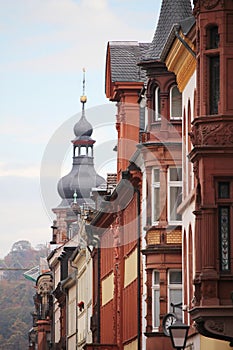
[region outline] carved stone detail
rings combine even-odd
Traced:
[[[205,323],[205,326],[207,330],[212,332],[223,333],[224,331],[224,322],[220,321],[207,320]]]
[[[203,0],[203,4],[206,9],[211,9],[218,5],[219,1],[220,0]]]
[[[233,123],[216,122],[214,123],[202,123],[198,125],[194,125],[192,128],[192,132],[190,134],[191,142],[192,142],[194,146],[202,146],[215,145],[228,146],[228,145],[232,146],[233,144]]]

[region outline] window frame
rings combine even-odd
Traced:
[[[182,118],[182,94],[179,90],[177,85],[173,85],[170,89],[170,120],[181,120]],[[173,93],[175,88],[177,89],[181,97],[180,115],[179,117],[175,116],[172,115],[174,115],[173,112],[173,104],[174,106],[173,97]]]
[[[160,217],[161,210],[160,205],[160,172],[160,168],[156,167],[152,168],[152,179],[151,188],[152,194],[151,198],[152,210],[152,224],[154,225],[158,225]],[[156,213],[155,206],[155,197],[154,190],[155,188],[159,189],[159,207],[158,220],[155,220],[155,211]],[[159,174],[159,181],[154,181],[154,171],[157,170],[158,170]]]
[[[170,192],[171,188],[181,188],[181,194],[180,192],[181,198],[181,202],[182,200],[182,191],[183,187],[182,178],[182,167],[180,166],[181,167],[170,166],[168,169],[167,192],[167,213],[168,223],[171,225],[175,225],[182,224],[182,218],[181,216],[180,220],[171,220],[171,212],[172,214],[173,210],[171,210],[171,196]],[[178,181],[170,180],[170,177],[171,169],[180,169],[181,173],[181,179]],[[177,207],[179,206],[178,204]],[[180,215],[179,213],[178,215]]]
[[[152,287],[151,285],[152,293],[152,328],[154,332],[158,332],[159,331],[160,321],[160,272],[157,270],[153,270],[152,273]],[[158,273],[158,283],[155,283],[155,273]],[[159,292],[158,295],[158,300],[156,300],[155,293],[155,292]],[[158,303],[158,308],[155,307],[155,302],[157,301]]]
[[[228,178],[220,178],[222,179],[217,179],[216,184],[216,200],[217,208],[218,226],[217,233],[218,231],[219,253],[219,270],[221,274],[227,274],[231,273],[231,237],[231,230],[233,226],[233,209],[232,205],[233,199],[233,183],[232,179]],[[228,237],[227,238],[228,244],[227,249],[228,247],[228,268],[226,269],[223,268],[224,264],[222,260],[223,259],[223,255],[222,250],[224,244],[222,239],[221,222],[221,210],[223,209],[227,209],[228,211],[228,220],[227,224],[228,228],[227,233]],[[227,196],[221,196],[220,191],[220,184],[224,184],[229,183],[228,194]]]
[[[174,301],[171,301],[171,291],[178,290],[182,291],[181,292],[181,301],[179,302],[183,303],[183,280],[182,269],[170,269],[168,270],[167,281],[167,298],[168,302],[167,309],[168,313],[171,312],[173,312],[173,308],[170,303]],[[170,277],[172,272],[177,272],[181,273],[181,283],[170,283],[171,277]],[[181,315],[179,315],[179,310],[178,312],[175,310],[176,313],[183,318],[183,313],[181,308],[180,314],[181,312]]]
[[[153,104],[154,110],[154,122],[162,121],[161,120],[161,102],[160,93],[160,89],[159,85],[156,85],[154,89],[154,100]]]

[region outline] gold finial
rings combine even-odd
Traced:
[[[83,94],[80,98],[80,101],[83,105],[83,109],[84,107],[85,102],[86,104],[87,98],[85,95],[85,68],[83,68]]]

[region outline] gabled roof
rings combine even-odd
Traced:
[[[162,3],[158,22],[153,39],[153,40],[148,49],[142,60],[144,61],[149,60],[156,60],[160,59],[161,52],[162,52],[165,44],[174,25],[174,24],[178,24],[185,19],[192,16],[192,9],[190,0],[163,0]]]
[[[108,45],[110,58],[111,74],[111,78],[112,82],[136,82],[145,81],[146,77],[145,73],[137,64],[148,48],[150,44],[146,43],[139,43],[136,41],[112,41],[108,43]]]

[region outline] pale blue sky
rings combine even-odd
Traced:
[[[79,97],[82,92],[82,67],[86,68],[87,117],[94,125],[97,131],[92,138],[97,139],[95,157],[98,170],[103,174],[106,169],[102,148],[105,142],[110,142],[115,136],[114,124],[115,118],[115,106],[112,102],[107,122],[101,116],[102,110],[95,107],[108,103],[104,93],[105,58],[107,42],[113,40],[136,40],[142,42],[152,42],[161,0],[153,0],[145,2],[136,0],[0,0],[0,43],[1,47],[0,64],[0,188],[1,197],[0,204],[1,231],[0,257],[5,256],[15,241],[22,239],[28,240],[34,245],[49,242],[51,238],[51,226],[53,215],[49,207],[51,203],[55,206],[60,203],[56,191],[56,182],[51,190],[55,196],[48,200],[44,198],[45,189],[41,189],[40,171],[47,152],[53,152],[52,142],[56,141],[57,130],[65,128],[60,159],[64,159],[65,169],[71,167],[70,148],[70,141],[73,137],[73,126],[76,120],[73,116],[81,111]],[[88,116],[88,108],[91,108],[90,116],[97,113],[97,119],[91,120]],[[66,161],[63,154],[68,154]]]

